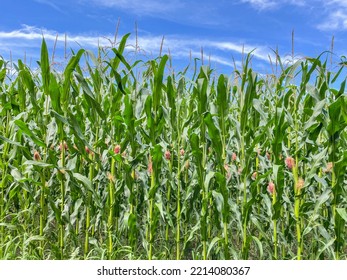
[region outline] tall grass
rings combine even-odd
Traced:
[[[171,57],[164,55],[153,60],[129,62],[125,56],[127,34],[114,49],[100,50],[96,55],[82,49],[72,55],[61,73],[51,67],[46,44],[43,39],[38,71],[34,71],[19,60],[15,65],[16,74],[11,76],[6,62],[0,59],[0,230],[1,234],[0,257],[4,259],[346,259],[347,183],[346,171],[347,159],[347,109],[345,61],[341,57],[341,63],[328,66],[324,53],[317,58],[307,58],[285,66],[277,56],[279,74],[260,75],[251,68],[252,53],[247,56],[242,67],[228,75],[218,75],[207,66],[196,67],[192,76],[185,71],[175,74],[167,72]]]

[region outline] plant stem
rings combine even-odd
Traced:
[[[301,260],[302,249],[301,241],[302,243],[301,236],[301,220],[300,215],[301,195],[301,190],[298,186],[298,164],[297,166],[298,161],[298,157],[296,155],[295,166],[293,167],[294,185],[295,202],[294,207],[294,214],[296,222],[296,226],[297,244],[297,260]]]
[[[168,182],[167,199],[166,210],[166,214],[169,215],[170,211],[170,206],[171,188],[171,184],[172,183]],[[165,234],[165,241],[168,242],[169,238],[169,224],[167,221],[166,225]],[[169,163],[169,179],[170,177],[172,182],[172,175],[171,177],[172,171],[172,158]]]
[[[108,231],[108,259],[112,259],[113,242],[112,241],[113,222],[113,218],[114,196],[115,168],[115,162],[114,158],[112,158],[111,167],[111,172],[109,180],[110,180],[109,185],[109,206],[108,225],[107,227]]]
[[[64,142],[65,141],[61,140],[61,171],[60,178],[61,176],[60,186],[61,198],[60,209],[61,215],[60,219],[61,219],[59,230],[59,240],[60,254],[60,258],[63,259],[64,257],[64,223],[63,216],[65,205],[65,185],[64,176],[65,172],[64,168],[65,164],[65,153]]]
[[[45,188],[46,182],[44,174],[44,170],[42,170],[41,177],[41,181],[40,200],[40,229],[39,234],[42,238],[43,237],[43,233],[46,216],[45,213]],[[44,245],[44,241],[41,240],[40,243],[41,258],[43,259]]]
[[[84,254],[84,258],[87,259],[87,257],[89,249],[89,237],[90,221],[91,213],[90,215],[91,209],[92,194],[89,190],[87,196],[86,215],[85,235]],[[89,179],[91,183],[93,182],[94,174],[94,168],[93,163],[90,163],[89,168]],[[89,157],[93,162],[93,158],[94,160],[93,152],[90,152]]]
[[[6,175],[8,171],[8,165],[7,156],[9,148],[9,145],[6,141],[3,148],[2,163],[0,163],[1,169],[2,169],[0,174],[2,174],[1,182],[0,186],[1,190],[0,199],[0,223],[4,223],[5,215],[5,195],[6,179]],[[5,243],[5,227],[2,225],[0,225],[1,231],[0,230],[1,236],[0,253],[0,257],[2,260],[4,256],[3,247]],[[4,134],[7,138],[8,137],[10,133],[10,126],[9,124],[11,115],[9,110],[7,110],[6,114],[5,129]]]
[[[181,203],[180,205],[181,196],[180,191],[181,193],[180,178],[180,160],[178,160],[178,164],[177,183],[177,202],[176,223],[176,260],[180,260],[180,231],[181,213]]]
[[[149,219],[148,229],[149,233],[149,248],[148,259],[151,260],[152,260],[153,254],[153,234],[154,228],[153,230],[154,224],[153,214],[154,208],[154,200],[152,196],[150,199]],[[151,185],[150,189],[153,190],[151,189],[155,188],[155,175],[156,171],[154,167],[152,170],[151,177]],[[153,195],[155,195],[154,193]]]
[[[273,219],[273,233],[274,251],[274,259],[277,260],[278,260],[278,245],[277,228],[277,219]],[[273,200],[272,202],[273,206],[274,206],[277,200],[277,197],[276,190],[274,190],[273,195]]]

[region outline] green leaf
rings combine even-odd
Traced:
[[[73,173],[73,177],[77,179],[79,181],[83,183],[87,188],[87,189],[93,193],[94,193],[94,188],[93,190],[92,182],[85,176],[79,173]]]
[[[332,247],[335,242],[335,238],[332,238],[332,239],[327,242],[328,243],[323,243],[324,245],[325,246],[321,248],[318,252],[316,256],[316,260],[318,260],[321,254],[325,251],[330,247]]]
[[[268,115],[263,109],[264,106],[262,102],[258,99],[253,99],[253,108],[259,113],[263,120],[267,120],[268,119]]]
[[[67,119],[66,118],[55,111],[53,110],[51,110],[50,113],[50,115],[56,119],[58,124],[60,121],[61,123],[62,124],[69,125],[69,123]]]
[[[329,134],[331,137],[343,130],[347,125],[347,123],[343,117],[344,107],[344,96],[340,96],[340,97],[336,99],[333,103],[330,104],[328,108],[330,120],[330,122],[328,125],[327,130]]]
[[[320,208],[325,202],[329,200],[331,193],[331,189],[328,189],[326,190],[320,195],[316,201],[314,209],[314,213],[318,213],[318,212]]]
[[[251,69],[249,69],[248,72],[248,77],[247,81],[248,81],[246,92],[245,92],[243,104],[241,114],[240,128],[242,133],[245,132],[246,126],[249,119],[250,110],[252,109],[253,99],[257,98],[256,97],[256,91],[257,77],[256,75],[254,76]]]
[[[197,101],[198,99],[198,113],[201,117],[207,110],[207,95],[208,81],[207,76],[206,78],[204,74],[203,77],[204,78],[199,78],[196,83],[197,83],[196,87],[194,87],[194,91],[193,92],[198,96]],[[199,77],[201,75],[201,71],[200,73]]]
[[[35,236],[32,236],[27,239],[25,239],[24,244],[26,246],[30,243],[34,241],[44,241],[45,239],[45,237],[43,236],[37,235],[33,235]]]
[[[254,240],[257,245],[259,250],[259,258],[256,259],[262,259],[263,257],[263,248],[262,243],[257,237],[252,235],[253,242]]]
[[[11,174],[14,179],[19,182],[24,181],[23,179],[25,179],[25,177],[23,177],[21,173],[20,173],[18,169],[13,169],[12,171],[11,169]]]
[[[3,68],[0,72],[0,82],[3,83],[5,79],[6,75],[6,68]]]
[[[62,221],[61,216],[61,212],[59,207],[57,207],[55,203],[57,202],[50,199],[49,202],[50,205],[55,215],[56,220],[60,225]]]
[[[308,119],[304,125],[304,130],[310,129],[313,126],[317,124],[317,117],[321,115],[322,114],[322,110],[326,105],[326,100],[322,100],[318,102],[317,103],[313,110],[312,109],[312,114],[310,118]]]
[[[20,120],[17,120],[14,122],[23,133],[30,137],[35,144],[44,148],[46,147],[46,144],[42,141],[36,136],[33,134],[32,130],[30,130],[24,122]]]
[[[216,172],[215,175],[216,180],[219,186],[223,199],[223,213],[222,211],[223,217],[223,222],[227,224],[230,212],[229,202],[228,204],[228,202],[229,192],[227,188],[226,179],[225,175],[222,174],[218,172]]]
[[[19,71],[19,77],[22,84],[25,89],[26,87],[27,91],[28,92],[23,91],[19,91],[22,92],[21,102],[25,107],[27,92],[29,93],[30,99],[31,102],[37,112],[40,108],[37,103],[37,99],[35,85],[33,78],[27,66],[24,65],[21,60],[18,61]]]
[[[77,53],[77,54],[72,56],[67,65],[64,71],[64,80],[63,87],[62,102],[64,103],[68,101],[68,96],[70,91],[71,81],[71,75],[72,73],[76,68],[79,62],[81,57],[85,51],[84,49],[80,49]]]
[[[285,118],[285,111],[283,110],[276,110],[275,116],[272,120],[274,128],[274,132],[273,130],[274,136],[272,142],[272,149],[275,156],[275,160],[278,165],[279,162],[279,156],[282,151],[282,144],[283,140],[286,135],[286,130],[288,126],[288,123]]]
[[[92,150],[92,148],[88,141],[85,139],[84,134],[81,129],[79,125],[77,120],[73,114],[69,114],[69,117],[71,125],[72,130],[75,136],[86,146],[90,149]]]
[[[205,177],[204,185],[206,193],[208,191],[210,184],[211,180],[214,178],[215,174],[215,172],[211,171],[209,171]]]
[[[128,33],[123,36],[120,42],[117,50],[115,49],[113,49],[114,53],[115,51],[117,55],[118,54],[114,60],[113,59],[112,68],[115,70],[117,70],[121,59],[120,55],[122,55],[124,51],[128,37],[130,36],[130,33]]]
[[[155,184],[150,189],[149,196],[150,198],[154,198],[156,192],[159,186],[160,164],[161,166],[163,155],[163,153],[162,148],[160,144],[158,144],[151,149],[152,164],[153,172],[155,175]]]
[[[215,244],[221,240],[223,238],[218,237],[214,237],[209,244],[209,246],[207,252],[207,257],[208,257],[211,251]]]
[[[161,57],[161,58],[158,69],[157,70],[155,74],[154,72],[154,83],[153,102],[153,106],[155,112],[158,108],[161,100],[162,91],[163,81],[164,72],[166,63],[168,59],[168,57],[169,56],[165,55]]]
[[[344,221],[347,222],[347,212],[345,208],[336,208],[336,212],[341,216],[341,219],[342,217]]]
[[[192,151],[193,159],[195,163],[198,168],[199,180],[200,185],[202,188],[203,180],[203,170],[202,163],[202,150],[199,145],[199,137],[197,134],[193,133],[190,136],[190,144],[192,148]]]
[[[104,119],[106,118],[105,114],[102,110],[101,106],[100,105],[95,99],[94,93],[93,93],[84,77],[80,74],[79,73],[75,73],[75,76],[80,84],[83,90],[84,96],[90,107],[94,108],[101,118]]]
[[[23,146],[18,142],[13,141],[1,135],[0,134],[0,139],[12,145],[23,148],[25,147]]]
[[[275,220],[279,219],[281,215],[282,203],[282,195],[284,187],[284,177],[283,166],[281,165],[275,165],[277,164],[273,165],[273,177],[275,178],[275,182],[276,190],[277,196],[276,194],[277,199],[273,206],[274,210],[273,217],[271,217]]]
[[[154,126],[154,122],[152,114],[152,98],[150,94],[146,99],[145,104],[144,111],[145,109],[146,118],[147,116],[146,121],[147,127],[150,131],[150,132],[154,131],[153,124]]]
[[[163,204],[161,200],[160,202],[156,202],[155,204],[160,213],[161,216],[164,221],[165,221],[165,213],[163,208]]]
[[[217,105],[219,113],[219,117],[224,119],[227,114],[228,105],[230,101],[229,100],[229,96],[227,92],[226,81],[225,77],[224,75],[220,75],[218,80],[217,89]]]
[[[214,190],[212,190],[212,196],[214,199],[214,201],[216,205],[217,210],[222,216],[224,205],[224,200],[222,194]]]
[[[50,65],[47,47],[47,45],[44,38],[43,37],[41,48],[41,56],[40,65],[42,78],[44,93],[47,94],[49,93],[50,72]]]
[[[63,112],[61,106],[61,89],[60,84],[58,84],[56,77],[53,73],[51,73],[50,82],[49,95],[51,99],[52,109],[61,114]]]
[[[54,166],[53,164],[49,164],[44,162],[39,161],[27,160],[24,163],[23,161],[23,165],[31,165],[41,167],[49,168],[53,168]]]
[[[135,228],[136,230],[136,215],[132,213],[130,213],[128,219],[128,226],[129,228],[134,230]]]
[[[213,121],[212,116],[208,111],[204,119],[205,123],[207,126],[209,135],[213,145],[213,146],[214,151],[215,149],[217,162],[222,170],[223,167],[222,154],[222,144],[220,135],[220,131],[215,125]]]

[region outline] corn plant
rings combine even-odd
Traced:
[[[326,52],[315,58],[307,58],[285,65],[276,52],[278,72],[267,75],[257,73],[252,67],[252,53],[248,54],[240,69],[235,69],[230,75],[220,74],[197,60],[182,71],[170,71],[172,64],[170,56],[165,54],[147,61],[137,60],[127,50],[128,33],[113,48],[101,48],[95,53],[82,49],[72,53],[63,70],[57,70],[50,59],[46,42],[42,40],[41,57],[35,70],[18,59],[11,70],[9,63],[0,57],[0,255],[2,259],[276,259],[346,259],[347,192],[346,188],[347,132],[346,62],[343,56],[340,61],[329,65]]]

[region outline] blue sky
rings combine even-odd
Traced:
[[[283,60],[291,60],[292,44],[292,33],[294,29],[294,50],[296,59],[306,56],[316,56],[329,49],[334,35],[334,59],[338,61],[341,55],[347,55],[347,0],[284,0],[280,1],[266,0],[238,0],[234,1],[220,0],[216,1],[200,0],[185,1],[181,0],[163,1],[153,0],[12,0],[1,2],[0,37],[0,55],[6,59],[12,56],[13,60],[26,57],[27,62],[34,63],[39,57],[42,34],[45,36],[51,54],[56,37],[57,41],[55,56],[55,60],[64,59],[65,33],[66,35],[68,48],[75,48],[79,45],[86,49],[95,51],[98,45],[107,47],[112,45],[118,20],[120,23],[116,43],[125,33],[131,33],[127,52],[133,53],[136,42],[135,25],[137,25],[137,41],[141,54],[153,59],[158,56],[162,39],[164,35],[163,53],[170,53],[175,64],[179,68],[189,64],[190,56],[200,58],[202,47],[206,64],[209,60],[213,67],[226,74],[234,69],[234,61],[237,66],[241,65],[242,55],[254,49],[253,68],[266,72],[269,68],[269,56],[274,60],[273,49],[277,49]]]

